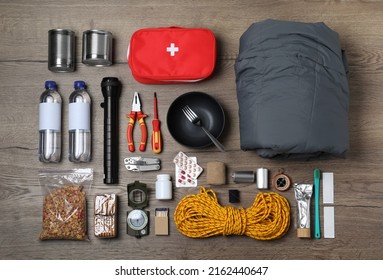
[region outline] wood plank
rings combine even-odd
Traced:
[[[106,3],[102,1],[1,1],[0,6],[0,101],[0,208],[2,225],[0,229],[0,259],[253,259],[383,259],[381,232],[383,228],[381,214],[383,206],[383,191],[381,177],[383,154],[381,147],[383,121],[381,90],[383,82],[382,19],[383,5],[382,1],[250,1],[227,0],[195,1],[114,1]],[[262,159],[253,152],[240,151],[238,108],[236,96],[234,65],[238,50],[240,36],[252,23],[267,18],[275,18],[311,22],[322,21],[339,33],[342,47],[346,49],[350,66],[350,151],[347,158],[311,161]],[[257,193],[255,184],[234,184],[230,173],[240,170],[255,170],[259,167],[267,167],[273,176],[282,167],[294,182],[312,182],[313,168],[335,173],[335,206],[336,238],[332,240],[300,240],[295,236],[296,204],[292,190],[285,194],[292,206],[292,222],[290,231],[282,239],[269,242],[256,241],[248,237],[215,237],[207,239],[190,239],[178,232],[172,219],[176,205],[186,194],[197,193],[198,189],[175,189],[173,201],[161,202],[155,199],[154,186],[156,173],[133,174],[123,169],[122,159],[131,155],[126,148],[125,134],[127,123],[125,116],[130,110],[132,95],[135,90],[140,91],[144,112],[150,115],[146,120],[149,126],[152,116],[152,92],[157,91],[159,100],[159,111],[165,143],[164,150],[160,155],[163,173],[174,174],[173,157],[181,150],[190,155],[197,156],[200,164],[206,168],[207,162],[214,160],[225,162],[227,166],[227,185],[214,188],[222,205],[228,205],[228,189],[239,189],[241,193],[241,207],[250,207]],[[213,77],[205,82],[183,85],[141,85],[133,79],[126,61],[126,51],[131,34],[139,28],[171,25],[210,28],[215,32],[218,42],[217,68]],[[40,170],[70,169],[91,166],[94,171],[93,185],[88,197],[88,226],[90,242],[53,241],[43,242],[37,240],[41,229],[42,202],[43,198],[38,176]],[[166,113],[173,100],[181,94],[189,91],[204,91],[215,97],[222,105],[226,113],[227,125],[221,139],[227,149],[227,153],[218,153],[214,147],[198,150],[181,146],[171,136],[166,125]],[[38,100],[43,88],[44,80],[55,79],[64,100],[63,119],[63,161],[57,165],[43,164],[37,161],[38,134]],[[68,141],[67,129],[68,98],[73,89],[73,80],[84,79],[92,97],[93,161],[89,164],[71,164],[66,157]],[[103,100],[100,88],[102,77],[116,76],[123,82],[123,89],[120,101],[120,183],[114,186],[103,185],[103,112],[99,105]],[[153,216],[155,207],[170,207],[170,236],[161,239],[153,234],[139,240],[127,235],[125,222],[127,206],[126,184],[136,179],[148,184],[150,200],[148,208]],[[47,33],[50,28],[70,28],[77,33],[77,68],[75,73],[57,74],[47,71]],[[80,61],[82,32],[94,28],[104,29],[113,32],[115,39],[115,65],[104,68],[85,67]],[[94,194],[115,191],[120,199],[118,240],[99,240],[93,236],[93,210]],[[206,185],[206,171],[199,178],[199,184]],[[149,148],[143,155],[153,156]],[[135,140],[140,133],[135,129]],[[154,230],[153,218],[150,226]]]

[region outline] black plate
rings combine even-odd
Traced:
[[[199,116],[202,122],[203,126],[209,130],[211,134],[218,138],[223,131],[225,124],[225,117],[224,112],[220,104],[212,97],[206,93],[198,92],[188,92],[176,98],[170,106],[167,115],[167,125],[170,133],[176,141],[183,145],[195,148],[203,148],[213,143],[208,136],[203,132],[202,128],[195,125],[190,122],[183,113],[182,109],[187,105]]]

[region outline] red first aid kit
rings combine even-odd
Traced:
[[[140,83],[149,84],[165,84],[195,82],[202,80],[210,76],[214,72],[216,57],[216,40],[214,34],[211,30],[204,28],[193,28],[170,27],[166,28],[151,28],[141,29],[137,31],[132,35],[128,51],[128,63],[131,69],[133,77]]]

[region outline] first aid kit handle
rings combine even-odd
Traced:
[[[167,27],[162,27],[165,28],[171,28],[178,29],[182,29],[185,27],[175,26],[171,26]]]

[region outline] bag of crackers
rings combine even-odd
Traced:
[[[40,172],[39,179],[42,190],[44,196],[43,201],[43,217],[42,230],[39,237],[40,240],[65,239],[72,240],[88,240],[87,231],[86,195],[90,190],[93,179],[93,171],[90,167],[85,169],[77,169],[65,171],[48,171]]]

